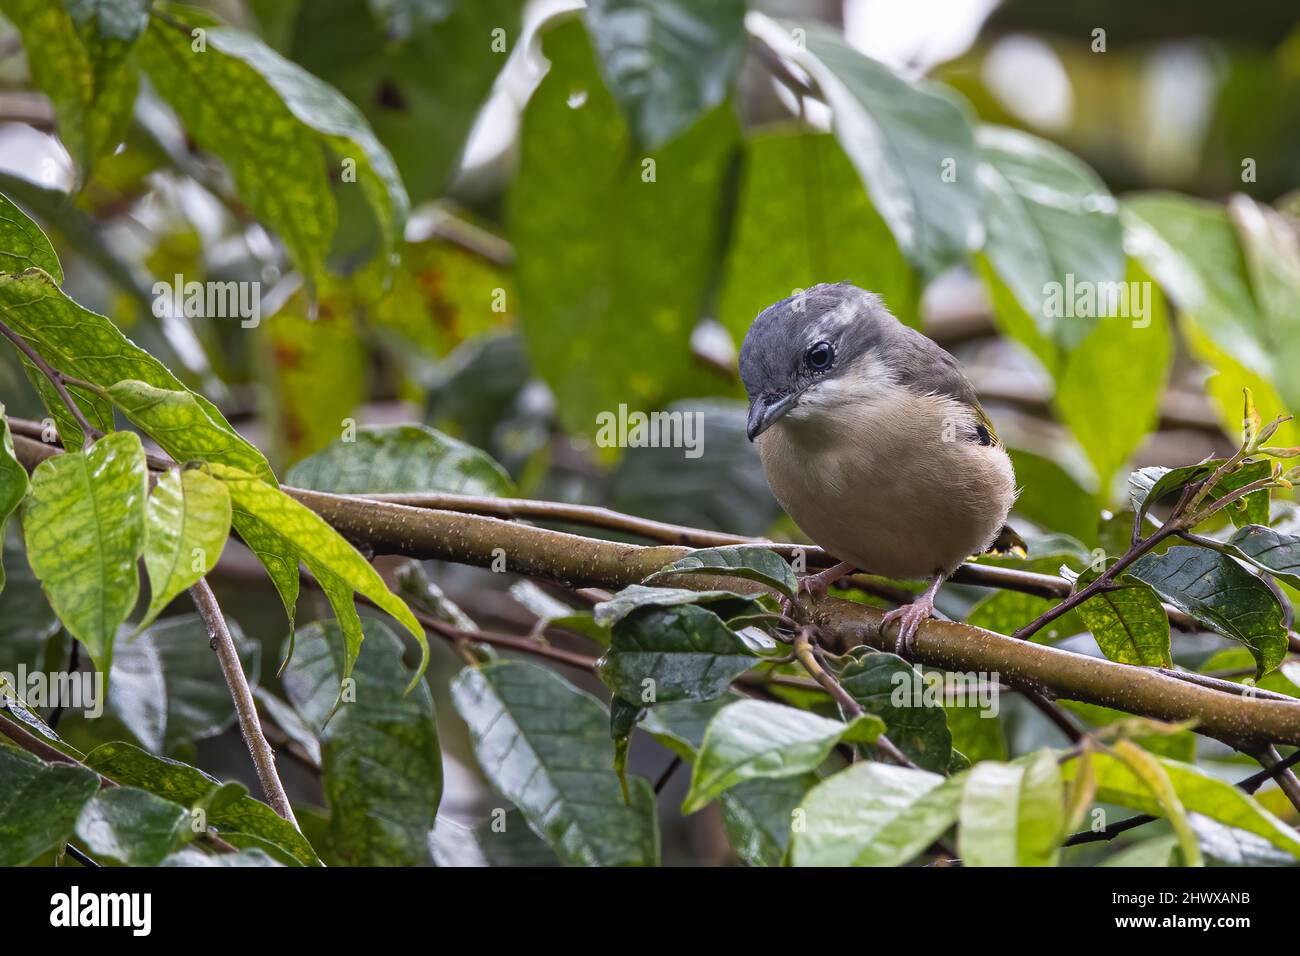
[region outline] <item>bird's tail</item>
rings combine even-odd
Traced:
[[[990,545],[986,553],[1013,555],[1020,557],[1027,557],[1027,545],[1017,532],[1009,525],[1004,525],[997,536]]]

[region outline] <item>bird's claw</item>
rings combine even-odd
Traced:
[[[892,623],[898,623],[899,631],[895,646],[895,654],[907,660],[911,660],[915,651],[915,640],[920,623],[932,616],[932,606],[922,600],[909,604],[903,605],[889,612],[883,617],[881,625],[882,631]]]
[[[798,580],[798,595],[806,594],[815,601],[824,597],[830,587],[855,570],[853,566],[842,562],[821,572],[805,575]]]

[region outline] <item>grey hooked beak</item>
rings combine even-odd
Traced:
[[[752,442],[794,406],[799,396],[797,391],[768,403],[761,397],[754,400],[750,403],[747,425],[747,437]]]

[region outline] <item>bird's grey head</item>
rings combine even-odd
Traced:
[[[862,377],[879,351],[878,347],[901,326],[877,296],[846,282],[820,284],[773,304],[758,315],[748,332],[740,350],[740,374],[749,398],[748,435],[751,441],[784,416],[802,406],[806,408],[829,397],[826,393],[848,376]]]

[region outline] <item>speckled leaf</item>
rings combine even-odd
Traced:
[[[723,694],[734,679],[758,662],[746,644],[715,613],[698,605],[685,604],[668,607],[645,607],[623,618],[613,627],[610,648],[601,661],[598,674],[614,693],[630,703],[646,705],[684,700],[708,700]]]
[[[0,193],[0,272],[17,273],[33,267],[42,269],[60,283],[64,278],[59,260],[50,242],[38,225],[33,221],[6,196]]]
[[[8,420],[4,413],[4,406],[0,403],[0,546],[5,542],[5,530],[8,519],[26,495],[29,485],[28,472],[16,458],[9,429]],[[6,579],[4,565],[0,561],[0,593],[4,588]]]
[[[890,740],[922,769],[942,773],[947,771],[952,755],[952,742],[942,701],[930,705],[925,702],[924,679],[920,671],[896,655],[876,652],[859,646],[835,663],[841,686],[869,712],[881,718]],[[896,694],[905,685],[907,689],[897,705],[894,701]]]
[[[553,847],[562,862],[569,865],[656,865],[660,856],[653,793],[643,778],[632,780],[631,805],[625,805],[616,774],[610,769],[611,747],[606,708],[547,669],[526,662],[502,661],[463,670],[452,683],[453,703],[468,725],[477,759],[494,788],[517,805],[533,830]]]
[[[1120,574],[1115,580],[1117,587],[1104,590],[1078,606],[1077,611],[1107,658],[1121,663],[1155,667],[1172,667],[1169,621],[1159,596],[1148,584],[1128,574]],[[1076,587],[1083,588],[1098,576],[1098,572],[1089,567],[1079,577]]]
[[[88,451],[64,454],[45,460],[33,473],[31,495],[22,515],[29,562],[58,616],[70,633],[85,646],[99,670],[109,670],[116,631],[135,605],[139,587],[137,563],[144,546],[147,471],[143,447],[135,433],[117,432],[99,439]]]
[[[736,118],[728,104],[714,109],[651,157],[634,152],[626,124],[600,77],[586,32],[579,21],[567,20],[546,31],[542,43],[551,68],[530,99],[522,123],[520,168],[509,197],[508,212],[517,255],[519,311],[531,365],[555,394],[559,418],[574,434],[597,438],[600,412],[617,413],[620,405],[647,413],[675,399],[718,392],[719,385],[691,354],[690,339],[710,289],[722,243],[726,182],[737,143]],[[654,160],[653,181],[645,164]]]
[[[722,103],[741,64],[746,48],[744,0],[592,0],[584,16],[609,87],[629,119],[639,141],[652,150],[670,140],[701,113]]]
[[[875,206],[906,255],[929,278],[979,245],[983,234],[981,199],[977,181],[978,158],[968,108],[947,91],[925,82],[913,83],[852,48],[841,36],[817,24],[805,25],[806,43],[795,45],[786,26],[752,13],[747,21],[752,29],[809,72],[825,92],[832,110],[834,131],[863,180]]]
[[[803,802],[805,829],[795,832],[791,846],[791,863],[796,866],[898,866],[908,863],[944,833],[956,821],[964,776],[946,779],[930,772],[875,762],[859,762],[831,776],[812,789]]]
[[[102,49],[94,23],[78,21],[89,0],[61,3],[44,0],[0,0],[0,12],[19,29],[27,53],[28,69],[34,85],[47,94],[55,110],[60,136],[81,168],[83,182],[94,160],[115,148],[120,141],[136,94],[136,80],[134,72],[96,54]]]
[[[1249,562],[1282,580],[1294,588],[1300,588],[1300,538],[1258,525],[1249,525],[1238,530],[1229,541],[1230,545]]]
[[[1227,826],[1253,833],[1296,858],[1300,858],[1300,842],[1294,829],[1270,813],[1253,798],[1230,783],[1214,778],[1196,766],[1157,755],[1157,760],[1168,777],[1183,808],[1191,814],[1200,814]],[[1159,815],[1165,811],[1147,786],[1124,761],[1110,754],[1098,753],[1092,757],[1097,783],[1097,800],[1119,804],[1144,813]],[[1072,761],[1065,768],[1067,774],[1073,774],[1077,769]]]
[[[230,531],[231,511],[230,496],[223,483],[197,469],[172,469],[160,476],[150,494],[146,517],[146,539],[144,559],[150,582],[151,601],[139,627],[146,627],[179,594],[197,582],[216,565]]]
[[[275,480],[265,456],[255,447],[241,437],[224,421],[214,422],[209,416],[195,393],[185,390],[159,388],[140,381],[126,379],[108,387],[108,396],[130,421],[150,436],[178,462],[219,462],[245,470],[271,483]]]
[[[959,854],[967,866],[1053,866],[1058,860],[1065,821],[1064,784],[1055,756],[1050,750],[1044,749],[1035,754],[1010,763],[982,762],[967,772],[959,809]]]
[[[365,621],[366,640],[354,671],[355,698],[344,703],[321,731],[321,723],[333,708],[342,678],[345,642],[338,626],[330,622],[310,624],[297,633],[297,651],[283,673],[284,690],[303,719],[321,735],[324,792],[330,808],[329,843],[331,851],[344,865],[412,866],[430,863],[426,838],[434,824],[442,790],[442,765],[432,699],[428,686],[422,682],[409,694],[402,693],[412,674],[402,662],[403,644],[383,623],[372,618]]]
[[[51,849],[61,849],[71,835],[82,808],[100,787],[96,775],[82,768],[59,764],[47,764],[12,747],[0,746],[0,824],[0,866],[11,867],[27,864]]]
[[[344,539],[319,516],[287,495],[243,471],[214,463],[210,468],[213,475],[225,482],[231,494],[235,528],[246,538],[245,527],[260,544],[271,542],[277,550],[265,564],[278,569],[297,568],[298,560],[305,564],[326,591],[344,629],[347,651],[340,675],[350,677],[363,635],[351,599],[351,591],[362,594],[405,626],[421,648],[421,662],[409,685],[414,688],[428,664],[428,645],[424,631],[405,602],[390,591],[376,570]]]
[[[740,700],[720,710],[708,726],[694,766],[690,788],[682,808],[684,814],[696,812],[730,787],[747,780],[796,776],[816,770],[839,742],[873,742],[884,730],[884,722],[874,715],[863,715],[846,724],[791,707],[766,701]]]
[[[687,555],[646,579],[647,583],[672,574],[683,573],[706,573],[752,580],[770,586],[793,600],[799,584],[791,567],[781,556],[762,546],[739,546],[701,549]]]
[[[158,90],[180,116],[190,137],[222,159],[230,170],[239,193],[261,220],[279,233],[304,272],[313,277],[321,275],[337,221],[336,203],[328,185],[322,144],[339,159],[353,159],[357,179],[391,249],[400,240],[407,210],[407,197],[391,159],[354,106],[333,89],[248,34],[194,21],[206,30],[206,50],[194,51],[190,31],[154,18],[139,46],[139,60]],[[239,107],[232,115],[228,105],[237,103]]]
[[[1269,587],[1229,557],[1208,548],[1176,545],[1163,554],[1148,554],[1131,566],[1131,575],[1150,584],[1163,599],[1188,614],[1213,631],[1247,646],[1256,660],[1258,675],[1262,676],[1275,668],[1286,655],[1288,646],[1281,608]]]
[[[106,318],[84,308],[62,293],[52,277],[37,270],[15,275],[0,274],[0,318],[23,337],[48,363],[67,374],[107,388],[125,380],[138,380],[157,389],[184,392],[186,387],[158,360],[131,342]],[[65,446],[73,450],[81,445],[81,431],[46,381],[36,375],[32,379],[58,425]],[[113,429],[112,407],[107,400],[69,386],[90,419],[105,431]],[[191,422],[191,427],[214,427],[227,433],[235,444],[244,442],[211,402],[195,393],[193,401],[209,422]],[[186,445],[171,445],[176,434],[165,431],[155,438],[164,449],[182,459]]]
[[[248,796],[242,787],[227,785],[198,769],[177,761],[155,756],[126,743],[115,742],[102,745],[91,751],[84,760],[86,765],[122,785],[137,787],[190,808],[198,806],[206,807],[207,823],[220,832],[229,831],[254,835],[270,842],[305,865],[320,865],[313,848],[293,825],[280,817],[268,806]]]
[[[641,585],[631,585],[616,593],[610,600],[594,605],[593,614],[597,624],[608,627],[613,626],[638,609],[649,606],[664,607],[692,604],[710,608],[725,619],[738,614],[755,610],[757,606],[755,597],[728,591],[696,591],[679,588],[650,587]]]
[[[293,466],[286,475],[286,481],[294,486],[341,494],[442,492],[471,495],[505,496],[513,493],[513,484],[503,469],[484,452],[424,425],[398,425],[358,429],[353,440],[338,439],[319,452]]]
[[[847,280],[881,295],[888,308],[907,325],[919,326],[917,277],[868,198],[861,179],[832,135],[784,132],[759,134],[748,139],[734,234],[731,241],[719,303],[719,319],[739,343],[760,311],[779,299],[828,279]]]
[[[117,787],[101,791],[84,807],[76,825],[76,833],[92,854],[117,860],[131,866],[157,866],[169,854],[178,850],[197,835],[191,825],[191,815],[186,807],[143,790],[132,787]]]

